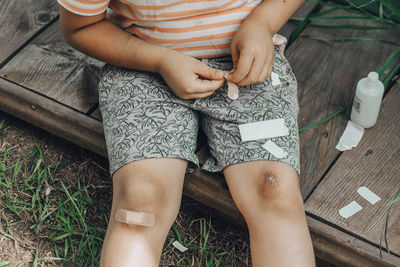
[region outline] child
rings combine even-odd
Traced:
[[[211,156],[202,167],[209,171],[223,171],[234,201],[249,226],[252,266],[314,266],[313,250],[306,222],[303,203],[299,188],[299,147],[297,121],[297,81],[285,57],[273,46],[272,37],[305,0],[180,0],[57,0],[61,5],[60,19],[63,34],[67,42],[78,50],[108,63],[104,68],[99,87],[99,99],[113,184],[113,199],[111,215],[101,255],[100,266],[157,266],[167,234],[179,211],[184,175],[188,162],[199,164],[194,152],[199,127],[207,135]],[[262,147],[266,139],[242,142],[237,125],[274,119],[283,119],[290,134],[269,139],[285,151],[287,155],[279,159]],[[116,221],[115,214],[119,208],[154,216],[154,226],[129,225]],[[223,71],[231,71],[226,80],[239,85],[239,97],[235,100],[229,99]],[[272,70],[280,76],[281,85],[272,85],[270,75]]]

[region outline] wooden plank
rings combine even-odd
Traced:
[[[308,2],[304,2],[302,6],[297,10],[293,16],[294,17],[306,17],[312,10],[317,4],[314,2],[310,2],[306,1]],[[291,22],[287,22],[278,32],[278,33],[284,36],[289,39],[290,35],[295,31],[298,26],[298,25]]]
[[[379,244],[384,225],[389,203],[400,186],[400,101],[400,86],[395,86],[385,98],[377,124],[372,128],[366,130],[360,144],[355,148],[349,151],[345,151],[306,203],[306,210],[314,215],[322,218],[379,246]],[[390,250],[400,255],[400,202],[391,210],[387,236]],[[338,213],[338,210],[355,199],[364,209],[347,219],[343,219]],[[357,193],[357,188],[365,186],[383,199],[373,205],[368,202]]]
[[[61,137],[71,142],[102,155],[106,155],[106,151],[102,123],[88,116],[34,92],[26,89],[0,78],[0,109],[21,119]]]
[[[388,56],[394,51],[395,47],[391,45],[377,42],[348,42],[344,43],[322,42],[308,36],[317,36],[329,39],[342,39],[348,37],[372,37],[400,41],[400,36],[384,30],[379,31],[327,29],[323,28],[307,27],[302,34],[288,50],[286,54],[298,81],[298,91],[300,111],[299,118],[299,126],[302,127],[318,121],[335,112],[341,106],[346,107],[345,113],[324,124],[301,133],[300,137],[301,155],[301,180],[303,196],[307,197],[323,176],[331,164],[339,154],[334,148],[345,126],[352,101],[356,84],[358,80],[366,76],[369,71],[376,70],[381,67]],[[334,15],[350,15],[346,12],[342,11],[331,14]],[[356,24],[371,25],[370,21],[362,21]],[[340,22],[329,22],[336,24]],[[325,22],[317,22],[322,24]]]
[[[307,216],[307,221],[310,231],[316,256],[325,260],[338,266],[376,267],[399,266],[399,258],[389,254],[383,254],[381,259],[379,255],[379,248],[373,246],[355,237],[328,225],[327,224],[309,216]]]
[[[14,52],[20,47],[39,30],[54,19],[58,14],[58,6],[56,1],[52,0],[2,0],[0,3],[0,47],[1,47],[0,54],[0,65]]]
[[[60,27],[59,23],[55,23],[43,32],[28,45],[0,70],[0,76],[51,98],[61,103],[85,113],[98,102],[98,96],[97,87],[101,69],[104,63],[86,56],[69,47],[64,41],[60,31]]]
[[[102,117],[99,107],[98,107],[89,115],[92,117],[100,121],[102,121]]]

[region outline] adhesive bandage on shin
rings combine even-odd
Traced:
[[[149,226],[153,226],[155,222],[155,217],[153,214],[149,213],[135,211],[131,211],[123,209],[118,209],[116,212],[115,216],[115,220],[118,222],[123,223],[130,225]]]

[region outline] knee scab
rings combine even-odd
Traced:
[[[273,186],[273,187],[277,185],[277,181],[275,177],[276,176],[271,175],[273,174],[268,174],[270,175],[267,175],[266,179],[266,183],[271,186]]]
[[[276,195],[277,190],[279,190],[279,186],[278,177],[275,175],[269,172],[263,174],[262,182],[261,183],[259,189],[260,196],[264,199],[266,198],[269,199],[275,195]]]

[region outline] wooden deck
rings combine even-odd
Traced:
[[[307,217],[317,256],[340,266],[400,266],[400,206],[395,206],[391,211],[387,236],[391,255],[385,252],[380,256],[379,244],[389,203],[400,186],[400,84],[392,81],[387,86],[383,106],[376,126],[366,130],[363,138],[358,147],[350,151],[340,152],[335,148],[348,120],[356,83],[370,71],[379,69],[394,50],[394,45],[376,42],[324,42],[316,40],[313,36],[335,39],[350,37],[373,36],[377,38],[399,42],[400,36],[387,31],[335,30],[308,25],[287,49],[285,53],[297,77],[300,109],[299,126],[303,127],[326,117],[342,107],[346,108],[345,112],[331,120],[301,133],[301,187],[306,207]],[[0,5],[0,109],[99,154],[106,156],[106,151],[100,113],[98,109],[97,83],[103,63],[87,57],[64,44],[59,28],[57,3],[53,0],[3,0]],[[186,177],[184,188],[185,194],[213,208],[238,222],[244,222],[234,205],[222,176],[197,171]],[[360,197],[355,190],[361,186],[366,186],[383,199],[372,206]],[[364,209],[348,219],[339,216],[338,210],[355,199]],[[303,17],[320,11],[321,7],[315,3],[306,3],[296,12],[295,17]],[[288,22],[279,33],[289,37],[299,27]],[[208,151],[202,146],[198,153],[200,158]],[[371,22],[365,21],[364,26]]]

